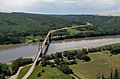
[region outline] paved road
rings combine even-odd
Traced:
[[[23,67],[20,67],[17,73],[9,78],[10,79],[17,79],[17,78],[19,74],[19,73]]]
[[[44,47],[47,40],[48,38],[49,40],[49,35],[54,32],[66,29],[78,27],[83,27],[84,25],[80,26],[76,26],[70,27],[67,28],[67,27],[55,30],[53,30],[49,32],[48,33],[44,41],[43,42],[38,54],[37,55],[34,62],[29,70],[26,74],[22,79],[27,79],[32,73],[34,69],[39,58],[42,59],[39,57]]]
[[[34,62],[29,70],[26,74],[22,79],[27,79],[32,73],[35,67],[38,60],[38,59],[42,59],[39,57],[43,49],[48,38],[51,32],[49,32],[46,37],[39,51],[39,52],[36,57]]]

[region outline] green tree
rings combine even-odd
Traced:
[[[117,68],[116,67],[114,75],[114,79],[119,79],[119,76]]]

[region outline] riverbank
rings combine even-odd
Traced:
[[[120,43],[120,36],[116,35],[118,36],[110,36],[94,37],[84,38],[72,39],[68,39],[57,41],[52,41],[52,42],[49,47],[47,55],[48,54],[49,54],[57,52],[61,52],[66,50],[70,50],[81,49],[85,47],[89,47],[92,48],[90,47],[102,46],[115,43]],[[4,45],[2,46],[4,47],[0,46],[1,47],[5,49],[3,50],[4,49],[0,50],[0,58],[1,62],[8,63],[12,62],[10,61],[16,59],[20,57],[26,58],[24,57],[30,58],[34,58],[35,56],[38,52],[38,43],[31,43],[29,44],[25,44],[9,45]]]
[[[75,41],[86,40],[91,40],[95,39],[108,38],[119,38],[120,36],[120,35],[113,35],[109,36],[104,36],[90,37],[78,38],[74,38],[61,40],[55,40],[57,41],[53,40],[52,43],[60,43],[64,41],[65,42]],[[8,44],[0,45],[0,51],[9,49],[16,48],[22,46],[33,44],[34,45],[35,45],[43,42],[29,42],[31,43],[27,43],[15,44]]]
[[[65,42],[75,41],[86,40],[91,40],[95,39],[108,38],[120,38],[120,35],[113,35],[109,36],[103,36],[91,37],[78,38],[74,38],[61,40],[56,40],[58,41],[53,40],[52,43],[59,43],[64,41]]]

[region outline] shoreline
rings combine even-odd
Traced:
[[[80,40],[93,40],[93,39],[102,39],[103,38],[104,39],[104,38],[120,38],[120,35],[114,35],[115,36],[85,37],[85,38],[73,38],[73,39],[65,39],[66,40],[52,41],[52,43],[61,43],[61,42],[80,41]],[[5,46],[11,46],[12,45],[12,46],[16,46],[17,45],[17,47],[13,47],[16,48],[20,46],[30,45],[29,44],[38,44],[38,42],[35,43],[24,44],[23,42],[22,44],[9,44],[9,45],[5,45],[5,46],[4,45],[1,45],[5,47]],[[3,61],[3,62],[1,61],[2,63],[11,64],[13,60],[15,60],[15,59],[9,61]],[[36,55],[33,56],[27,56],[22,58],[32,58],[34,60],[34,59]],[[11,48],[8,48],[6,49],[7,50],[7,49],[11,49],[12,47]],[[3,51],[1,50],[1,51]],[[0,46],[1,47],[1,46]],[[4,49],[5,50],[5,49]]]
[[[7,64],[8,65],[12,64],[13,61],[17,59],[15,59],[13,60],[1,62]],[[36,55],[32,56],[24,57],[22,57],[23,59],[26,58],[32,58],[34,62],[34,60]]]
[[[108,35],[110,36],[103,36],[91,37],[78,38],[73,38],[61,40],[54,41],[53,39],[52,43],[59,43],[64,41],[65,42],[76,41],[85,40],[89,40],[98,39],[102,38],[100,39],[105,38],[120,38],[120,35],[110,35],[112,36]]]
[[[118,38],[120,37],[120,35],[109,35],[107,36],[103,36],[89,37],[77,38],[73,38],[60,40],[53,40],[52,43],[56,43],[64,41],[67,42],[75,40],[74,41],[84,40],[88,40],[89,38],[89,40],[103,38],[115,38],[113,37]],[[15,45],[20,46],[32,44],[36,44],[41,43],[43,42],[29,42],[31,43],[27,43],[13,44],[4,44],[0,45],[0,49],[1,51],[1,47],[6,46],[17,46]]]

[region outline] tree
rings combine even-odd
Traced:
[[[6,79],[4,74],[0,74],[0,79]]]
[[[110,79],[113,79],[113,73],[111,68],[111,70]]]
[[[20,58],[19,58],[13,61],[12,64],[12,73],[13,75],[18,71],[19,67],[29,64],[33,63],[33,62],[32,58],[27,58],[23,59],[22,57]]]
[[[83,48],[82,51],[84,54],[88,54],[89,52],[88,53],[87,49]]]
[[[114,79],[119,79],[119,76],[117,68],[116,67],[114,75]]]
[[[104,75],[102,73],[102,79],[105,79]]]
[[[62,58],[62,53],[61,52],[57,52],[55,55],[55,58]]]
[[[5,76],[3,75],[7,76],[10,76],[11,74],[10,70],[8,66],[8,65],[0,63],[0,74],[3,74],[0,76]]]
[[[60,69],[63,73],[68,74],[73,74],[72,68],[71,70],[68,65],[62,64],[60,65]]]
[[[87,62],[91,60],[90,57],[86,56],[87,55],[82,55],[81,59]]]
[[[120,52],[120,47],[116,47],[112,48],[113,49],[109,52],[112,54],[119,54]]]
[[[37,77],[43,76],[41,74],[41,73],[38,73]]]
[[[59,65],[60,63],[60,59],[59,58],[55,58],[54,60],[55,64]]]
[[[82,60],[83,53],[77,53],[76,58],[77,58],[81,60]]]
[[[47,63],[47,60],[43,58],[41,62],[41,66],[44,67],[46,67]]]

